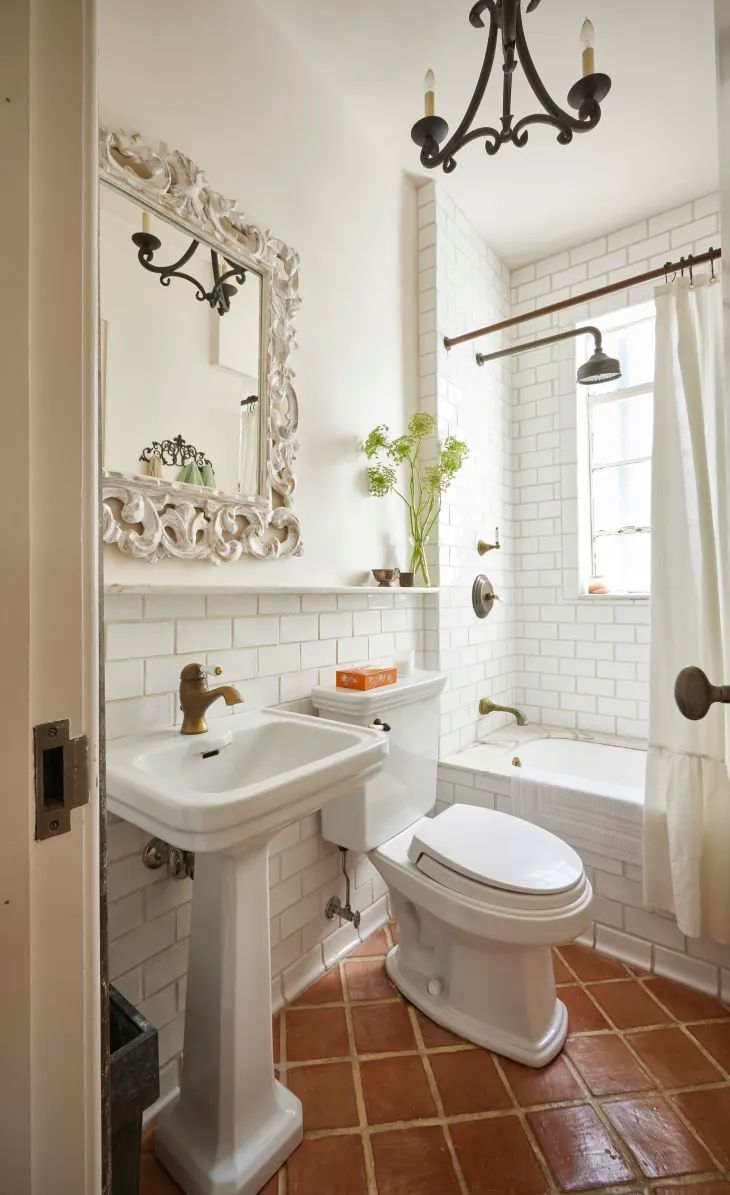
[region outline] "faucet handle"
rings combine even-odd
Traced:
[[[222,674],[223,670],[221,666],[208,666],[198,663],[192,663],[184,666],[180,672],[180,682],[201,680],[206,676],[218,676]]]

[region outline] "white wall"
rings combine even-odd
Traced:
[[[516,594],[517,702],[532,721],[582,730],[644,738],[647,732],[649,632],[649,599],[577,597],[577,406],[575,376],[575,342],[571,341],[515,357],[512,377],[513,401],[514,558]],[[703,251],[720,243],[718,199],[712,194],[513,272],[511,280],[512,313],[530,310]],[[652,299],[654,282],[521,325],[519,338],[528,340],[587,321],[593,317]]]
[[[409,558],[405,522],[396,501],[369,499],[355,442],[380,421],[400,431],[416,403],[416,202],[412,183],[274,28],[266,14],[253,0],[216,0],[216,4],[180,4],[178,0],[100,0],[100,113],[104,124],[140,130],[148,140],[181,149],[203,167],[215,188],[238,199],[252,220],[273,232],[301,253],[301,310],[297,317],[296,385],[301,403],[295,508],[302,521],[305,554],[298,559],[264,562],[245,560],[217,570],[208,564],[164,562],[154,565],[126,560],[115,548],[106,551],[106,581],[176,584],[242,585],[358,583],[372,566],[405,564]]]
[[[469,458],[445,497],[432,554],[440,585],[439,608],[427,614],[427,666],[446,671],[449,683],[442,698],[441,755],[447,755],[502,724],[504,715],[492,715],[488,722],[478,716],[478,699],[489,696],[501,704],[512,704],[514,683],[512,631],[512,538],[509,365],[502,361],[488,373],[475,365],[473,343],[445,350],[443,338],[509,315],[509,272],[439,184],[429,182],[419,189],[419,346],[421,406],[437,416],[440,438],[453,435],[469,444]],[[486,620],[478,621],[471,607],[471,588],[476,574],[485,572],[502,598]],[[503,548],[480,559],[476,547],[479,539],[493,540],[495,527],[499,526]]]

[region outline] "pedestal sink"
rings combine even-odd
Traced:
[[[203,735],[181,736],[174,728],[110,742],[107,751],[108,810],[166,841],[196,854],[181,1091],[177,1100],[162,1115],[155,1145],[160,1159],[188,1195],[256,1195],[302,1139],[301,1102],[275,1079],[272,1061],[270,951],[268,891],[268,848],[275,832],[363,782],[381,769],[387,752],[387,737],[380,731],[277,710],[232,714]]]

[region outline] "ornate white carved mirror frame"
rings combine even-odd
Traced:
[[[262,558],[301,554],[300,522],[292,510],[298,410],[290,358],[294,343],[293,317],[300,304],[298,291],[299,257],[294,250],[246,220],[238,205],[212,189],[203,171],[181,152],[157,150],[144,143],[139,134],[101,128],[99,151],[101,180],[197,238],[261,275],[265,358],[265,394],[261,394],[261,416],[266,430],[262,495],[255,500],[200,486],[102,470],[102,534],[104,542],[135,558],[155,561],[168,557],[224,563],[239,559],[243,553]]]

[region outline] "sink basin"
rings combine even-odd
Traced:
[[[223,717],[203,735],[183,736],[173,728],[109,742],[106,760],[107,804],[110,811],[175,846],[196,852],[181,1087],[179,1097],[162,1113],[156,1139],[157,1154],[187,1195],[256,1195],[302,1140],[302,1111],[299,1099],[275,1079],[272,1057],[268,860],[269,842],[279,829],[358,787],[382,768],[387,752],[387,735],[380,730],[272,709]]]
[[[107,752],[108,810],[179,847],[197,852],[227,850],[256,835],[271,835],[284,825],[322,806],[325,800],[345,792],[382,767],[388,744],[381,732],[280,710],[266,710],[258,712],[243,712],[219,720],[219,724],[202,735],[184,736],[172,728],[110,742]]]

